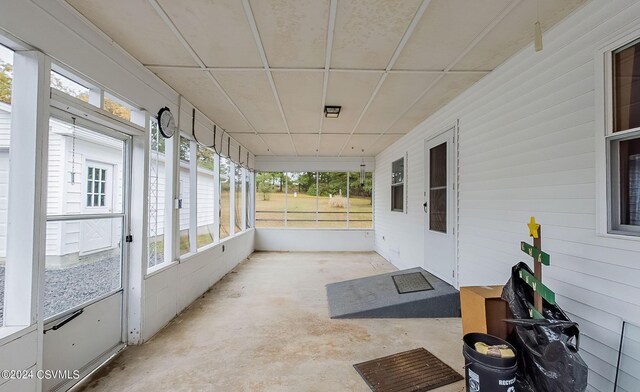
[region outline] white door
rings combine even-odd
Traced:
[[[85,160],[84,171],[84,195],[82,199],[84,213],[89,214],[104,214],[113,212],[113,202],[115,185],[114,172],[114,165],[90,160]],[[81,231],[80,254],[84,255],[106,250],[115,246],[114,239],[113,225],[111,221],[107,220],[90,220],[82,223],[83,227]]]
[[[451,285],[456,286],[455,238],[454,229],[455,200],[454,183],[455,166],[454,153],[454,127],[445,132],[425,142],[425,189],[424,194],[425,200],[424,204],[425,246],[425,269]]]
[[[42,381],[42,391],[65,391],[124,346],[125,314],[125,289],[128,249],[124,240],[128,227],[128,199],[121,196],[128,195],[129,173],[128,164],[131,160],[130,137],[109,128],[86,121],[77,125],[66,120],[61,120],[51,117],[50,122],[50,141],[66,137],[71,148],[67,167],[59,164],[61,160],[52,144],[49,148],[49,170],[50,179],[47,194],[51,203],[56,202],[67,207],[64,214],[47,216],[47,243],[59,242],[63,245],[52,249],[46,256],[45,262],[43,300],[44,323],[43,356],[43,368],[55,372]],[[60,195],[55,193],[62,185],[66,191]],[[52,108],[52,114],[60,113]],[[84,167],[80,171],[80,161]],[[64,230],[54,230],[60,226]]]

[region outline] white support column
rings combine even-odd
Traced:
[[[284,210],[284,226],[288,228],[288,177],[284,171],[283,173],[283,177],[281,177],[281,181],[285,181],[284,187],[285,195],[284,199],[285,203]]]
[[[229,191],[230,205],[230,236],[233,236],[235,233],[235,184],[236,178],[235,173],[236,167],[236,163],[229,159],[229,166],[230,174],[229,172],[230,182],[230,193]]]
[[[175,261],[179,260],[180,254],[180,215],[179,202],[181,197],[180,180],[181,173],[180,158],[180,136],[177,132],[171,139],[172,145],[170,149],[166,145],[166,150],[172,154],[167,154],[167,167],[171,169],[167,171],[167,183],[173,183],[172,193],[171,191],[172,198],[170,214],[171,218],[171,225],[169,226],[167,221],[165,229],[170,230],[171,236],[172,252],[170,260]]]
[[[351,227],[350,226],[350,172],[347,172],[347,187],[346,191],[347,203],[347,228]]]
[[[163,201],[164,211],[164,225],[163,230],[164,252],[164,262],[170,262],[178,259],[179,253],[179,247],[175,247],[179,242],[179,234],[176,235],[176,229],[179,233],[179,210],[176,205],[179,197],[179,161],[178,157],[179,139],[179,135],[177,134],[170,138],[165,140],[165,192]],[[160,135],[159,138],[164,137]]]
[[[241,175],[242,181],[242,213],[241,228],[243,231],[247,229],[247,210],[246,212],[247,204],[247,199],[248,195],[247,194],[248,190],[246,184],[247,186],[248,171],[244,168],[241,169],[242,177]]]
[[[143,308],[144,278],[148,264],[148,198],[149,174],[148,170],[149,154],[150,117],[147,112],[136,112],[138,116],[143,115],[144,119],[137,119],[145,124],[146,134],[132,137],[131,148],[132,152],[130,173],[131,177],[129,193],[130,197],[130,233],[133,238],[133,242],[129,244],[128,273],[128,285],[124,287],[127,291],[126,296],[128,305],[126,314],[127,322],[127,330],[122,340],[128,344],[140,344],[144,306]]]
[[[44,54],[34,51],[15,52],[13,78],[9,187],[7,255],[5,280],[4,321],[5,326],[26,326],[38,323],[41,331],[42,325],[43,300],[38,297],[39,287],[43,287],[45,262],[46,204],[48,153],[49,109],[50,61]]]
[[[220,157],[218,154],[214,154],[214,242],[217,243],[220,241],[220,217],[221,219],[220,210],[220,195],[221,197],[220,188]]]
[[[189,162],[190,172],[189,188],[190,186],[189,195],[189,233],[190,253],[195,253],[197,250],[197,146],[195,141],[190,141],[190,160]]]

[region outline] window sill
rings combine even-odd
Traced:
[[[183,263],[187,262],[206,251],[214,250],[216,248],[226,244],[227,242],[239,237],[245,234],[250,232],[254,228],[248,228],[248,229],[230,236],[226,237],[218,242],[205,245],[205,246],[199,249],[194,253],[189,253],[182,255],[179,259],[179,263]]]
[[[632,233],[620,231],[614,231],[610,232],[598,233],[598,236],[603,238],[607,238],[619,240],[633,241],[637,242],[640,241],[640,233]]]
[[[147,272],[145,276],[145,279],[149,278],[153,276],[171,268],[178,264],[178,261],[174,260],[174,261],[162,263],[151,268],[147,269]]]
[[[257,228],[257,230],[275,230],[273,231],[281,230],[285,230],[308,231],[315,231],[319,230],[326,231],[346,231],[350,232],[369,231],[374,231],[374,228],[319,228],[321,227],[315,228],[307,228],[285,227],[266,227],[264,228]]]
[[[36,330],[37,326],[35,324],[31,326],[4,327],[0,327],[0,347],[10,342],[28,334]]]

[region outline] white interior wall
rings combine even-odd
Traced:
[[[374,250],[374,230],[354,229],[343,230],[319,229],[310,229],[258,228],[256,230],[255,249],[259,251],[289,251],[293,252],[297,251],[306,252],[331,251],[350,251],[357,252]]]
[[[172,319],[235,267],[239,262],[247,258],[254,250],[254,230],[250,229],[242,233],[224,240],[217,244],[156,273],[152,273],[145,278],[145,287],[143,313],[142,341],[148,340]]]
[[[640,324],[640,270],[638,266],[640,243],[637,238],[614,238],[598,235],[596,229],[596,111],[594,91],[598,91],[594,60],[598,43],[622,29],[637,26],[640,21],[640,2],[626,0],[591,2],[544,35],[544,51],[536,53],[530,45],[415,129],[376,157],[375,194],[375,245],[378,252],[397,266],[403,268],[421,265],[424,259],[424,237],[425,215],[422,208],[424,187],[424,141],[459,121],[458,168],[458,263],[460,285],[503,284],[508,280],[512,264],[529,258],[519,250],[519,241],[529,241],[526,225],[531,214],[543,225],[543,248],[551,254],[551,267],[545,267],[544,281],[556,292],[559,304],[582,329],[581,354],[589,366],[589,390],[612,391],[622,319]],[[390,212],[390,188],[391,162],[408,152],[408,214]]]

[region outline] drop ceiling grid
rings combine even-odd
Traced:
[[[166,0],[127,1],[115,0],[123,9],[149,8],[127,26],[112,11],[114,1],[101,8],[99,0],[67,1],[216,122],[234,133],[254,134],[250,143],[260,140],[266,149],[289,156],[299,145],[306,155],[311,149],[309,143],[315,136],[317,156],[335,150],[334,143],[341,142],[346,155],[351,146],[379,149],[381,145],[398,137],[395,133],[405,132],[450,100],[531,40],[531,3],[524,0],[488,0],[481,5],[461,0],[241,0],[223,0],[213,3],[206,0],[194,0],[188,4]],[[556,23],[585,0],[540,0],[542,25],[546,28]],[[154,50],[139,50],[140,42],[155,42],[164,36],[172,56],[153,58]],[[323,97],[327,105],[343,105],[343,111],[338,121],[322,119]],[[180,78],[175,73],[201,72],[208,81],[193,81],[191,76]],[[267,137],[270,133],[288,136],[292,151],[282,152],[281,136]],[[170,22],[154,14],[153,3],[160,4]],[[150,19],[142,33],[137,23],[142,17]],[[460,81],[452,91],[443,87],[452,80]],[[337,9],[334,21],[330,16],[332,3]],[[122,34],[135,27],[136,34]],[[431,38],[437,32],[442,32],[440,39]],[[496,41],[505,48],[492,48]],[[177,34],[172,33],[170,24],[176,27]],[[494,61],[487,53],[499,58]],[[306,134],[294,139],[294,134]]]
[[[205,71],[196,70],[182,71],[177,71],[173,69],[156,69],[155,73],[168,84],[177,91],[183,92],[183,96],[193,105],[210,119],[215,119],[215,123],[224,129],[231,130],[238,132],[250,132],[255,133],[252,129],[237,112],[224,96],[210,81],[207,77]]]
[[[260,133],[286,133],[286,128],[278,109],[277,104],[273,96],[268,79],[264,71],[260,70],[254,71],[212,71],[215,77],[236,104],[241,107],[243,112],[252,124],[259,128]]]
[[[329,1],[307,0],[288,2],[265,0],[249,0],[251,7],[266,55],[270,67],[319,68],[324,67],[325,57],[325,51],[329,13]]]
[[[235,0],[218,0],[214,2],[207,0],[192,0],[186,1],[164,0],[157,0],[173,23],[206,66],[211,67],[257,67],[261,64],[258,52],[252,40],[252,34],[246,19],[243,8],[241,3]],[[234,39],[211,39],[213,37],[234,37]],[[221,57],[220,53],[225,53]]]
[[[292,138],[295,145],[297,151],[299,155],[304,156],[317,156],[317,148],[319,134],[292,134]]]
[[[194,61],[156,13],[148,2],[144,1],[115,0],[111,1],[91,0],[66,0],[69,4],[95,25],[99,29],[143,64],[155,64],[189,66],[195,66]],[[121,12],[125,8],[129,12]]]

